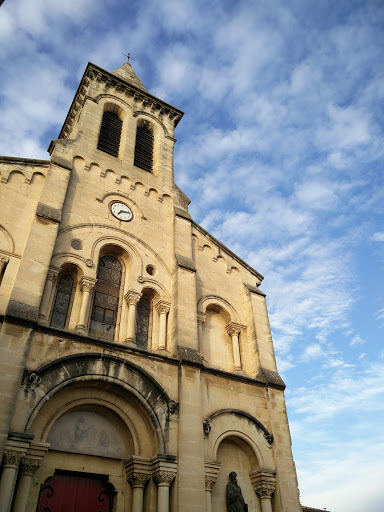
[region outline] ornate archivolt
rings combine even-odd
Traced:
[[[44,439],[52,425],[58,417],[75,405],[70,403],[75,399],[79,400],[86,395],[89,402],[98,403],[98,396],[101,402],[107,400],[108,389],[115,398],[114,403],[123,410],[125,401],[138,401],[140,405],[147,414],[157,445],[159,453],[167,453],[166,433],[169,416],[177,412],[177,407],[173,407],[174,402],[152,376],[133,364],[118,357],[97,354],[80,354],[59,359],[38,369],[33,372],[36,383],[32,393],[21,389],[20,409],[17,414],[19,431],[32,432],[36,435],[36,439]],[[70,391],[82,387],[82,394],[77,397]],[[53,407],[54,401],[61,396],[67,396],[57,403],[57,408]],[[116,410],[116,411],[129,427],[129,420]],[[139,449],[138,440],[135,449]],[[44,412],[51,409],[50,413]]]
[[[205,459],[213,461],[217,460],[217,453],[220,443],[225,439],[230,437],[234,439],[238,438],[245,442],[251,449],[259,468],[274,469],[274,464],[272,451],[273,441],[273,437],[261,422],[249,414],[239,410],[229,409],[224,409],[213,413],[205,420],[203,426],[205,433]],[[231,428],[227,428],[230,424]]]

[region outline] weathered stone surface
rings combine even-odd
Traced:
[[[32,306],[21,302],[13,301],[15,300],[10,300],[7,309],[6,316],[19,319],[33,322],[37,322],[38,318],[39,310],[36,306]]]
[[[61,211],[51,206],[41,203],[37,204],[36,214],[39,218],[40,217],[59,223],[61,220]]]

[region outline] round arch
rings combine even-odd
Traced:
[[[201,298],[198,303],[198,312],[206,314],[208,308],[218,308],[224,312],[225,320],[229,323],[231,322],[240,323],[239,316],[234,307],[226,300],[218,296],[212,295],[208,295]]]
[[[263,425],[256,418],[245,412],[233,409],[224,409],[213,413],[207,418],[206,422],[209,426],[210,432],[206,439],[206,455],[207,460],[217,460],[217,452],[221,442],[227,438],[240,439],[250,447],[253,453],[259,467],[274,470],[274,465],[272,451],[272,443],[273,437]]]
[[[154,434],[157,438],[158,449],[160,453],[167,453],[167,447],[166,443],[169,413],[168,406],[170,399],[168,395],[151,375],[129,362],[117,357],[99,354],[84,354],[70,356],[59,359],[42,367],[34,372],[34,381],[38,383],[32,393],[24,393],[24,398],[19,415],[25,432],[30,432],[40,412],[48,401],[53,399],[61,391],[73,385],[80,386],[85,385],[114,388],[122,395],[133,397],[147,414],[153,427]]]

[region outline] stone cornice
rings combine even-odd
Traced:
[[[141,103],[145,107],[151,107],[151,113],[161,116],[165,115],[174,121],[174,125],[176,126],[184,114],[182,111],[161,100],[115,75],[107,71],[92,63],[88,63],[87,67],[81,80],[66,118],[58,138],[61,139],[67,139],[72,131],[73,124],[86,100],[89,99],[87,95],[91,81],[104,82],[107,89],[112,88],[119,93],[124,93],[127,97],[131,97],[137,104]]]
[[[26,165],[49,167],[51,161],[47,160],[32,159],[19,157],[0,156],[0,164]]]

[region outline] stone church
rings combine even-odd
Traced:
[[[0,156],[0,320],[1,380],[0,441],[2,459],[0,489],[0,512],[236,512],[301,512],[282,382],[277,370],[264,293],[259,288],[263,277],[195,222],[188,211],[189,199],[175,184],[173,164],[174,132],[184,112],[149,94],[128,61],[112,74],[91,63],[86,68],[57,140],[50,141],[48,161]],[[228,497],[229,473],[237,474],[237,498],[231,503]]]

